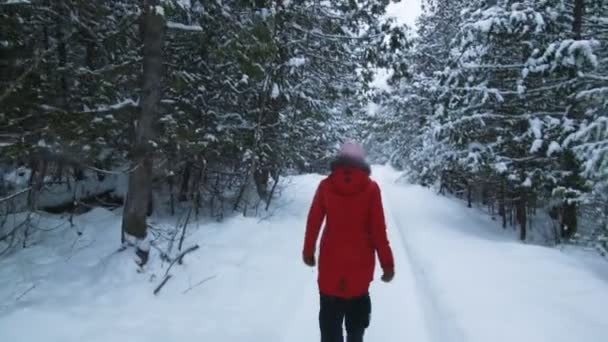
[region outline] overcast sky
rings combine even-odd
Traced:
[[[412,29],[414,26],[416,17],[420,14],[421,10],[421,0],[402,0],[397,3],[391,3],[387,8],[387,14],[388,16],[397,18],[399,23],[404,23],[408,24]]]

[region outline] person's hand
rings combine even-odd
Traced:
[[[303,259],[304,263],[308,266],[313,267],[316,265],[316,262],[314,254],[310,255],[303,255]]]
[[[395,275],[394,269],[392,268],[388,269],[384,269],[384,270],[381,280],[387,283],[391,282],[393,279]]]

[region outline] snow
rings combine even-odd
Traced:
[[[512,230],[505,230],[485,215],[466,208],[466,204],[439,197],[430,191],[418,186],[395,186],[388,180],[397,178],[397,174],[390,169],[374,170],[381,181],[385,203],[391,203],[387,215],[393,218],[392,228],[399,227],[408,252],[421,280],[418,284],[427,284],[436,306],[431,305],[427,323],[433,330],[443,331],[445,338],[437,338],[432,341],[497,342],[532,341],[536,342],[571,341],[604,342],[608,327],[603,308],[608,304],[608,272],[603,259],[590,255],[582,256],[550,248],[527,245],[515,241]],[[597,265],[605,265],[600,270],[588,266],[588,257]],[[407,340],[392,336],[391,340]]]
[[[288,61],[288,65],[290,66],[297,67],[303,66],[306,62],[306,58],[304,57],[293,57]]]
[[[199,244],[200,249],[185,256],[183,265],[175,265],[170,272],[173,276],[156,297],[151,293],[159,283],[167,267],[160,262],[156,248],[151,249],[151,263],[140,273],[136,271],[131,250],[119,253],[121,213],[98,209],[74,218],[74,228],[58,216],[40,216],[38,224],[44,227],[54,227],[63,224],[62,229],[49,230],[36,244],[0,260],[0,341],[85,341],[90,342],[124,340],[132,342],[201,341],[235,342],[240,341],[299,342],[318,341],[316,270],[305,267],[300,260],[306,214],[316,186],[322,177],[318,175],[289,177],[281,198],[264,218],[233,217],[223,222],[194,222],[184,245]],[[461,342],[568,341],[603,342],[608,331],[604,313],[608,303],[608,273],[597,257],[580,250],[575,252],[522,244],[516,241],[512,230],[504,230],[482,213],[467,208],[465,203],[439,196],[425,188],[395,183],[401,174],[387,167],[374,167],[373,175],[381,185],[389,233],[396,261],[396,278],[390,285],[375,281],[372,285],[372,323],[365,337],[370,341]],[[157,227],[174,227],[174,222],[156,218],[151,223]]]
[[[594,67],[598,67],[598,59],[594,52],[594,50],[600,47],[600,43],[595,40],[578,40],[576,41],[567,41],[570,43],[568,49],[569,54],[573,56],[576,52],[580,54]]]
[[[542,148],[543,144],[543,140],[541,139],[535,139],[532,144],[531,148],[530,149],[530,153],[535,153],[539,151]]]
[[[540,13],[536,12],[534,14],[534,18],[536,25],[535,33],[541,33],[543,29],[544,29],[546,25],[545,21],[543,17]]]
[[[273,99],[277,99],[280,95],[280,91],[279,86],[275,83],[274,82],[271,93],[271,98]]]
[[[154,9],[155,13],[161,16],[165,16],[165,11],[163,6],[159,5],[155,6]]]
[[[98,108],[92,110],[85,107],[84,109],[84,113],[91,113],[104,112],[112,110],[119,110],[126,107],[137,107],[139,104],[139,102],[132,99],[126,99],[111,105],[101,105],[97,107]]]
[[[4,175],[4,181],[10,184],[15,187],[20,188],[28,184],[29,180],[31,176],[31,169],[21,166]]]
[[[167,23],[167,27],[171,29],[183,30],[188,31],[202,32],[203,28],[199,25],[187,25],[175,22],[169,21]]]
[[[489,18],[487,19],[481,20],[472,25],[474,26],[473,27],[483,33],[489,33],[492,29],[494,25],[495,24],[499,24],[495,18]]]
[[[42,208],[67,203],[74,199],[78,200],[96,194],[100,194],[109,191],[119,191],[118,187],[127,177],[122,174],[107,174],[102,182],[98,180],[96,172],[86,171],[84,181],[54,183],[46,184],[39,194],[38,201],[38,206]],[[31,169],[24,167],[20,167],[4,175],[4,182],[14,188],[16,192],[27,187],[31,176]],[[28,196],[29,192],[22,192],[10,201],[0,202],[0,212],[20,212],[26,209],[28,204]]]
[[[530,120],[529,119],[530,129],[536,139],[541,139],[543,135],[542,134],[543,123],[540,119],[536,118],[534,118]]]
[[[373,117],[379,113],[381,109],[381,106],[378,104],[372,101],[369,101],[367,105],[366,111],[368,115]]]
[[[416,23],[416,20],[422,11],[422,0],[403,0],[398,2],[390,2],[386,8],[385,17],[390,18],[394,18],[397,25],[401,25],[405,24],[411,27],[414,27]]]
[[[503,174],[507,172],[508,171],[508,167],[506,163],[502,162],[501,162],[494,164],[494,168],[499,174]]]
[[[554,141],[552,141],[549,145],[547,153],[548,158],[549,157],[556,153],[560,152],[562,149],[562,148],[558,142]]]
[[[391,86],[387,83],[392,76],[394,72],[390,70],[384,68],[380,68],[378,69],[377,69],[374,75],[374,79],[372,81],[370,85],[375,88],[380,90],[389,91],[391,90]]]

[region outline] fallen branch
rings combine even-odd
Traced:
[[[181,251],[185,236],[187,225],[188,225],[192,210],[192,208],[191,206],[186,217],[183,225],[182,232],[178,246],[178,251]],[[181,260],[180,263],[181,265]]]
[[[189,253],[194,251],[200,248],[199,245],[195,245],[190,247],[182,252],[172,260],[170,264],[165,273],[165,277],[168,274],[170,270],[176,262],[180,264],[181,265],[183,261],[184,256]]]
[[[29,191],[33,188],[30,187],[25,188],[17,192],[7,196],[3,198],[0,198],[0,202],[4,202],[9,200]]]
[[[200,248],[199,245],[194,245],[185,250],[178,255],[172,260],[163,277],[163,278],[162,282],[158,285],[154,291],[154,295],[157,295],[164,286],[172,276],[169,272],[175,263],[177,263],[182,264],[184,256],[189,253],[194,251]]]
[[[194,285],[183,291],[182,294],[185,294],[191,290],[207,282],[208,281],[213,279],[217,277],[217,275],[213,275],[213,276],[208,277],[200,281]]]
[[[27,294],[33,290],[36,286],[36,284],[33,284],[32,286],[25,291],[14,300],[18,301]]]
[[[153,293],[155,294],[153,295],[157,295],[167,282],[171,277],[171,275],[166,275],[163,280],[156,288]]]

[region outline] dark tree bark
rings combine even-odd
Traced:
[[[582,27],[585,4],[585,0],[575,0],[574,9],[573,31],[575,40],[576,39],[581,39],[582,37]]]
[[[467,181],[467,204],[468,208],[472,208],[472,186]]]
[[[64,34],[61,23],[58,23],[56,27],[56,35],[58,43],[57,51],[60,71],[60,80],[61,96],[62,104],[65,108],[68,104],[68,83],[66,74],[67,58],[67,48],[65,40]],[[63,10],[59,8],[59,13],[65,15]]]
[[[560,227],[561,237],[564,239],[568,239],[572,238],[577,231],[577,207],[575,203],[567,203],[563,204],[562,208]]]
[[[186,201],[188,197],[190,180],[191,172],[191,164],[189,161],[185,164],[181,180],[181,184],[178,198],[180,202]]]
[[[526,199],[524,194],[522,191],[516,201],[516,215],[517,221],[520,227],[520,240],[525,242],[527,235],[527,212]]]
[[[505,191],[505,187],[503,183],[501,182],[499,193],[499,206],[498,210],[500,215],[502,219],[502,225],[503,229],[507,229],[507,221],[506,208]]]
[[[268,196],[268,183],[270,175],[270,171],[266,168],[257,168],[254,173],[254,179],[256,184],[256,188],[259,196],[263,199],[266,200]]]
[[[158,117],[158,106],[161,94],[162,58],[162,45],[164,26],[164,19],[161,13],[157,13],[158,0],[143,0],[144,5],[142,22],[143,28],[143,91],[140,109],[140,113],[136,126],[134,146],[132,157],[133,163],[136,167],[129,177],[128,191],[123,218],[122,226],[123,232],[140,239],[145,238],[147,225],[146,220],[151,195],[153,160],[153,149],[151,142],[154,137],[154,125]]]

